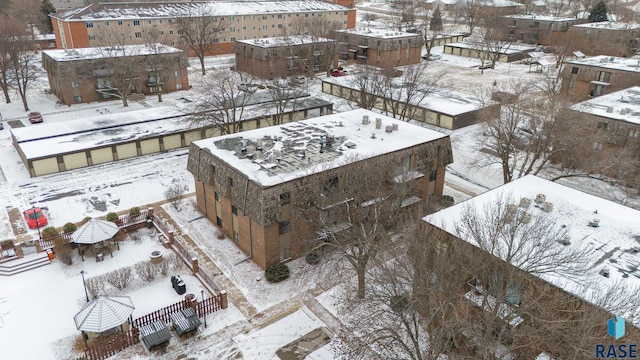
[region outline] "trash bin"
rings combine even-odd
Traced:
[[[49,259],[49,260],[53,260],[55,257],[55,255],[52,249],[47,249],[46,252]]]
[[[151,217],[147,217],[146,224],[146,225],[148,228],[152,228],[154,225],[153,226],[153,221]]]
[[[186,285],[179,275],[175,275],[171,277],[172,286],[177,293],[177,294],[182,295],[186,292]]]

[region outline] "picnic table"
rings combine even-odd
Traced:
[[[174,313],[170,315],[172,319],[174,328],[179,335],[192,331],[198,328],[201,323],[195,312],[192,308],[186,308]]]
[[[147,349],[151,349],[151,347],[161,344],[171,339],[171,334],[168,329],[165,323],[161,321],[156,321],[145,325],[140,328],[140,332],[143,342]]]

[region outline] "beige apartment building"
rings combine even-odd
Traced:
[[[422,47],[424,44],[424,40],[421,34],[393,31],[380,29],[362,28],[355,28],[336,31],[334,36],[336,40],[342,43],[342,47],[341,55],[344,60],[354,60],[359,63],[366,64],[382,68],[393,68],[397,66],[401,66],[420,63]]]
[[[319,18],[338,23],[344,28],[355,27],[356,16],[355,9],[338,4],[319,0],[292,0],[276,1],[241,1],[140,3],[136,2],[106,3],[92,4],[85,7],[51,15],[58,48],[70,49],[109,45],[115,43],[138,44],[149,42],[149,38],[187,51],[187,47],[180,36],[184,34],[178,25],[177,18],[195,17],[199,14],[211,14],[215,21],[222,24],[222,29],[209,55],[233,53],[233,46],[236,40],[248,40],[282,36],[295,30],[298,23],[306,21],[310,22]]]
[[[595,97],[622,90],[640,84],[640,61],[636,59],[608,56],[595,56],[593,57],[578,59],[567,62],[562,71],[562,78],[561,93],[573,102],[580,102]]]

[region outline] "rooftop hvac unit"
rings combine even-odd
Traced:
[[[608,278],[610,274],[609,269],[607,267],[603,267],[600,272],[600,276],[601,275]]]
[[[517,206],[514,204],[508,204],[506,207],[505,213],[504,216],[506,221],[511,221],[514,217],[516,213],[517,209]]]
[[[382,123],[382,119],[380,118],[376,118],[376,129],[381,129]]]
[[[543,211],[544,211],[548,213],[552,212],[553,208],[553,204],[550,202],[545,202],[543,207]]]
[[[363,115],[362,122],[363,125],[368,125],[369,123],[369,116],[367,115]]]
[[[521,220],[521,222],[524,224],[528,224],[531,220],[531,214],[527,212],[526,212],[522,215]]]
[[[530,205],[530,199],[526,197],[522,197],[520,200],[519,206],[523,208],[528,208]]]
[[[545,202],[546,200],[546,195],[544,194],[537,194],[536,197],[535,201],[537,204],[541,204]]]
[[[607,113],[612,113],[613,111],[613,107],[609,106],[608,106],[606,110]]]
[[[566,246],[571,244],[570,238],[571,240],[571,238],[569,234],[565,234],[561,240],[559,240],[560,244],[561,244]]]
[[[396,131],[398,130],[399,126],[397,123],[393,123],[393,130]]]
[[[590,221],[588,225],[595,228],[599,227],[599,224],[600,220],[598,219],[592,219],[594,220]]]
[[[389,125],[385,127],[385,131],[386,133],[390,133],[393,132],[393,126]]]

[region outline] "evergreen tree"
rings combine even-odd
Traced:
[[[443,25],[442,16],[438,6],[437,6],[432,17],[430,21],[429,28],[429,30],[434,31],[441,31],[443,27]]]
[[[41,5],[39,17],[39,21],[38,28],[41,32],[45,34],[49,34],[53,33],[53,28],[51,20],[48,15],[56,12],[55,8],[49,0],[43,0]]]
[[[591,11],[588,17],[588,21],[591,22],[604,22],[609,21],[608,10],[606,5],[604,1],[601,0],[601,1],[597,3],[593,9]]]

